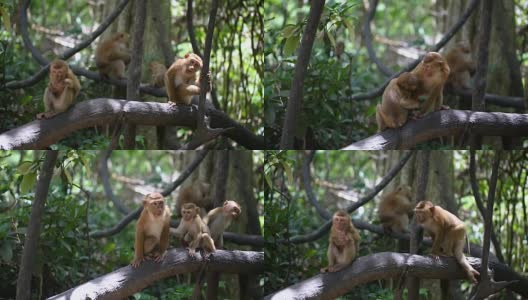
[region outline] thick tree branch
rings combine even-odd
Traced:
[[[382,279],[394,279],[398,280],[402,277],[414,276],[426,279],[467,279],[465,272],[453,257],[441,257],[437,259],[433,257],[389,252],[383,252],[357,258],[350,266],[339,272],[320,274],[279,291],[265,297],[266,300],[285,299],[334,299],[350,291],[355,287],[370,282]],[[510,289],[524,296],[528,295],[528,286],[510,285]],[[476,269],[480,268],[480,259],[468,257],[469,263]],[[493,269],[504,267],[499,263],[493,263],[489,265]],[[503,279],[499,272],[495,272],[495,279],[499,280]],[[509,277],[521,277],[513,271]],[[525,277],[523,282],[528,283]]]
[[[169,249],[164,260],[160,263],[149,261],[142,263],[138,269],[134,269],[129,265],[94,279],[55,296],[48,298],[48,300],[89,299],[125,299],[137,292],[140,291],[156,281],[179,274],[185,274],[199,271],[203,263],[202,257],[198,254],[196,259],[191,259],[185,249]],[[208,265],[209,270],[223,273],[248,274],[262,273],[264,269],[264,252],[242,251],[234,251],[218,250],[212,255]]]
[[[477,134],[484,136],[528,136],[528,114],[521,114],[494,112],[478,112],[458,110],[444,110],[428,114],[424,118],[414,121],[410,121],[403,127],[399,129],[390,129],[374,135],[345,147],[344,150],[377,150],[400,149],[409,149],[414,147],[419,143],[431,140],[431,139],[444,136]]]
[[[129,101],[103,98],[80,102],[69,110],[49,120],[37,120],[0,134],[0,149],[43,149],[60,140],[69,134],[81,129],[110,123],[123,116],[126,121],[139,125],[163,126],[168,125],[174,125],[194,128],[196,121],[196,110],[191,107],[172,107],[167,103]],[[224,134],[244,147],[251,149],[261,149],[265,148],[263,138],[256,136],[247,129],[230,118],[224,113],[213,108],[209,108],[207,112],[210,118],[212,127],[228,128],[233,127],[230,131]]]
[[[187,2],[186,23],[190,42],[194,53],[201,57],[203,57],[200,50],[199,49],[195,34],[193,22],[193,0],[188,0]]]

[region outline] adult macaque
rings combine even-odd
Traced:
[[[417,92],[418,96],[423,95],[427,95],[427,98],[421,109],[420,114],[423,115],[433,107],[433,112],[442,109],[449,109],[449,107],[443,105],[443,88],[446,82],[450,72],[450,69],[447,63],[440,53],[434,52],[430,52],[425,55],[423,59],[415,69],[411,73],[417,76],[422,83]]]
[[[432,255],[439,255],[454,256],[467,274],[469,279],[475,284],[477,281],[476,277],[480,273],[472,268],[466,259],[463,253],[464,244],[466,236],[466,232],[464,223],[454,215],[441,207],[436,205],[429,201],[421,201],[416,206],[414,210],[417,223],[423,227],[430,235],[433,241],[432,250]]]
[[[59,113],[66,111],[73,103],[75,97],[79,94],[80,88],[80,83],[76,76],[70,69],[68,65],[64,60],[56,59],[50,63],[49,78],[49,82],[47,87],[45,90],[43,99],[45,108],[45,112],[36,115],[37,119],[47,119],[52,117]]]
[[[200,95],[200,85],[198,81],[198,73],[201,69],[203,65],[202,60],[199,56],[193,53],[189,53],[182,58],[177,59],[169,68],[165,74],[164,79],[169,102],[174,105],[190,105],[194,95]],[[207,75],[208,85],[208,93],[211,88],[210,74]]]
[[[197,248],[204,248],[206,259],[212,252],[216,251],[213,239],[211,237],[207,226],[200,217],[200,208],[192,203],[185,203],[182,207],[181,212],[182,218],[178,227],[175,231],[175,235],[189,243],[187,249],[191,257],[195,257],[195,252]]]
[[[378,211],[378,215],[383,227],[386,232],[394,232],[403,233],[408,232],[409,216],[413,211],[414,205],[411,200],[412,196],[410,187],[403,185],[393,191],[384,195],[379,205]]]
[[[135,242],[135,256],[132,265],[136,269],[145,258],[152,258],[157,262],[161,262],[165,256],[169,241],[170,215],[170,209],[165,204],[163,195],[159,193],[150,193],[143,199],[143,209],[137,223]]]
[[[190,185],[181,188],[176,202],[176,210],[179,214],[181,211],[181,207],[186,203],[193,203],[202,209],[200,214],[203,218],[207,215],[206,210],[212,208],[213,206],[211,195],[211,185],[208,183],[198,181]]]
[[[204,219],[204,221],[208,226],[210,230],[212,237],[217,248],[223,248],[223,233],[231,223],[233,219],[237,218],[241,211],[239,204],[234,201],[228,200],[224,202],[222,207],[218,207],[209,211],[207,215]]]
[[[358,232],[352,223],[351,219],[347,212],[339,209],[333,216],[332,225],[329,241],[329,245],[327,253],[328,259],[328,267],[321,269],[321,272],[336,272],[346,267],[352,262],[359,252],[359,243],[360,237]]]
[[[164,77],[167,70],[167,69],[164,64],[160,63],[156,61],[152,61],[149,65],[149,67],[151,74],[151,84],[157,87],[163,87],[164,85]]]
[[[122,32],[117,32],[107,39],[102,41],[98,46],[95,53],[96,65],[101,75],[114,79],[121,79],[125,78],[125,66],[130,62],[131,56],[128,48],[129,38],[129,34]]]
[[[407,121],[409,113],[409,110],[418,109],[420,105],[417,92],[421,87],[421,82],[417,75],[407,72],[405,72],[396,78],[392,79],[382,95],[382,103],[377,105],[376,110],[376,119],[378,126],[378,133],[388,128],[398,128],[403,126]]]
[[[472,57],[470,44],[466,41],[463,41],[458,43],[448,51],[447,50],[446,59],[450,69],[450,73],[447,82],[447,84],[454,88],[456,90],[466,90],[471,88],[470,81],[471,83],[471,75],[475,72],[476,68],[476,64]]]

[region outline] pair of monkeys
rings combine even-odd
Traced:
[[[183,245],[186,245],[190,256],[195,257],[195,252],[197,248],[203,248],[207,258],[216,249],[215,244],[222,248],[223,240],[222,236],[224,231],[241,212],[240,206],[234,201],[224,201],[223,207],[214,208],[208,213],[203,220],[200,215],[201,208],[193,203],[186,203],[182,205],[181,210],[182,218],[178,227],[175,231],[176,236],[181,240]],[[170,226],[170,209],[165,203],[163,195],[159,193],[150,193],[143,199],[143,209],[137,223],[134,248],[135,252],[134,258],[131,264],[136,269],[144,259],[152,259],[157,262],[161,262],[165,257],[169,242]]]
[[[459,42],[454,47],[447,51],[445,60],[441,53],[433,52],[428,52],[418,66],[410,72],[405,72],[390,81],[382,96],[382,103],[377,105],[376,110],[376,119],[378,127],[378,133],[388,128],[400,128],[406,123],[409,117],[409,111],[419,109],[421,105],[419,99],[420,96],[424,95],[428,97],[423,105],[418,116],[422,116],[432,108],[434,112],[440,109],[448,109],[449,107],[443,105],[443,89],[446,84],[452,86],[455,90],[470,89],[470,74],[474,72],[476,68],[475,63],[472,58],[469,44],[466,42]]]
[[[437,205],[429,201],[421,201],[414,206],[412,202],[412,195],[409,186],[400,186],[393,191],[383,196],[378,209],[378,216],[386,232],[398,232],[403,233],[408,232],[407,227],[409,223],[409,216],[414,212],[416,221],[431,237],[433,241],[431,254],[436,255],[454,256],[458,262],[464,269],[468,277],[473,283],[477,282],[476,278],[479,274],[467,261],[463,253],[464,246],[466,235],[465,225],[460,219],[448,211]]]
[[[200,95],[200,87],[198,79],[198,72],[202,69],[203,65],[202,59],[197,55],[193,53],[188,53],[182,58],[178,58],[174,62],[168,69],[162,64],[158,62],[151,62],[149,66],[152,76],[152,82],[155,86],[160,87],[165,86],[168,96],[169,103],[176,105],[191,105],[193,95]],[[130,61],[131,56],[128,49],[129,39],[129,34],[122,32],[118,32],[100,43],[96,51],[96,64],[101,74],[104,76],[115,79],[124,79],[125,67]],[[210,74],[207,74],[208,86],[208,93],[211,88]]]

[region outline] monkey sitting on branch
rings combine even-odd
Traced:
[[[413,73],[405,72],[396,78],[392,79],[384,91],[382,98],[382,103],[377,105],[376,110],[376,119],[379,133],[387,128],[400,128],[407,122],[410,110],[418,109],[420,106],[420,102],[418,98],[418,92],[421,88],[422,83],[419,77]]]
[[[182,218],[178,227],[174,232],[176,236],[182,240],[182,244],[188,244],[186,248],[193,259],[197,248],[202,248],[205,253],[204,257],[208,258],[210,254],[217,250],[216,249],[213,239],[211,238],[209,229],[200,216],[201,209],[193,203],[186,203],[182,205],[181,212]]]
[[[424,230],[430,234],[433,242],[431,253],[436,256],[442,255],[449,256],[454,256],[466,273],[469,279],[473,283],[477,283],[476,276],[480,275],[467,261],[463,253],[466,231],[464,223],[457,217],[448,211],[437,205],[429,201],[421,201],[416,206],[414,210],[417,223],[424,228]]]
[[[353,224],[350,217],[346,211],[343,210],[339,210],[333,214],[331,231],[329,239],[329,244],[327,252],[328,262],[328,267],[320,269],[322,273],[329,272],[336,272],[350,265],[359,252],[359,244],[360,238],[359,233]]]
[[[231,223],[233,219],[237,218],[241,211],[239,204],[234,201],[228,200],[224,202],[222,207],[218,207],[208,212],[207,216],[204,218],[204,222],[208,225],[212,237],[217,248],[223,248],[223,232],[228,228]]]
[[[378,215],[385,232],[391,232],[404,233],[408,232],[409,216],[413,213],[414,205],[412,202],[412,196],[410,186],[402,185],[397,188],[393,191],[383,196],[378,208]]]

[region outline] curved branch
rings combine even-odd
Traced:
[[[314,195],[311,183],[311,172],[310,167],[316,152],[315,150],[309,153],[305,158],[302,171],[302,177],[303,183],[305,190],[307,196],[312,205],[316,208],[316,210],[323,219],[326,220],[330,219],[331,217],[330,213],[320,205],[315,195]]]
[[[352,144],[342,149],[345,150],[376,150],[399,149],[408,149],[413,148],[419,143],[443,136],[475,134],[485,136],[528,136],[528,114],[503,113],[499,112],[478,112],[462,110],[444,110],[431,113],[419,120],[414,121],[410,121],[403,127],[399,129],[390,129],[374,135]]]
[[[0,149],[42,149],[58,141],[69,134],[81,129],[110,123],[121,116],[125,118],[125,121],[139,125],[161,126],[174,125],[194,128],[196,123],[196,110],[191,107],[173,107],[165,103],[131,101],[103,98],[80,102],[69,110],[49,120],[37,120],[0,134]],[[245,147],[251,149],[261,149],[265,147],[262,137],[256,136],[247,129],[230,118],[224,113],[213,108],[208,108],[207,112],[211,121],[211,126],[222,128],[234,128],[223,134]]]
[[[112,151],[110,150],[105,150],[102,154],[99,162],[98,169],[99,176],[102,182],[104,191],[107,198],[109,198],[117,209],[119,211],[123,214],[130,214],[130,209],[124,205],[122,201],[116,197],[114,193],[110,184],[110,177],[108,169],[108,161],[111,155]]]
[[[458,31],[465,23],[474,11],[480,2],[480,0],[472,0],[468,5],[466,9],[459,19],[448,31],[439,42],[432,47],[430,51],[437,51],[443,47]],[[397,77],[402,73],[414,69],[418,64],[421,61],[422,57],[411,63],[399,72],[395,73],[389,78],[380,86],[374,90],[370,92],[364,93],[360,93],[347,98],[347,100],[362,100],[374,98],[378,96],[381,96],[385,88],[391,80]]]
[[[137,292],[140,291],[156,281],[179,274],[191,273],[199,271],[202,266],[202,258],[198,255],[198,259],[191,259],[186,250],[182,249],[169,249],[162,263],[158,263],[151,261],[147,261],[141,264],[136,270],[129,265],[121,268],[73,288],[58,295],[48,298],[48,300],[87,299],[125,299]],[[207,264],[208,270],[224,273],[247,274],[254,274],[263,272],[264,268],[264,253],[251,251],[235,251],[217,250],[211,257]]]
[[[350,291],[357,286],[380,279],[397,279],[409,276],[414,276],[426,279],[444,279],[448,280],[459,279],[466,279],[466,274],[453,257],[443,257],[435,258],[431,256],[426,256],[387,252],[383,252],[357,258],[350,266],[339,272],[320,274],[279,291],[265,297],[266,300],[285,299],[334,299]],[[512,277],[520,278],[527,284],[528,280],[513,272],[502,277],[497,271],[494,278],[513,281]],[[508,286],[511,290],[523,295],[528,295],[528,287],[516,284]],[[468,257],[469,263],[475,268],[480,268],[481,259]],[[489,265],[492,269],[504,267],[501,263],[493,263]]]
[[[484,97],[487,106],[488,104],[506,107],[510,107],[514,108],[525,109],[524,97],[504,96],[494,94],[486,93]],[[470,102],[472,99],[472,93],[471,89],[465,90],[458,90],[454,91],[451,89],[444,89],[448,94],[461,96],[461,100]]]
[[[372,35],[370,25],[375,16],[377,7],[379,0],[373,0],[367,13],[367,14],[363,29],[363,33],[365,44],[369,57],[376,65],[380,71],[385,75],[391,77],[394,72],[384,65],[378,58],[373,48],[372,43]]]
[[[408,151],[402,158],[382,179],[368,194],[360,199],[356,202],[349,206],[346,210],[349,213],[351,213],[366,203],[374,198],[396,175],[403,167],[410,158],[414,151]],[[322,225],[317,229],[310,233],[302,235],[295,236],[287,240],[280,240],[277,242],[284,243],[289,243],[298,244],[316,240],[320,238],[330,229],[333,220],[328,220]]]
[[[283,125],[280,147],[282,149],[294,149],[294,137],[297,127],[297,121],[301,111],[302,107],[304,80],[306,72],[309,62],[317,30],[322,13],[324,9],[325,0],[313,0],[311,3],[308,19],[302,37],[298,51],[297,61],[295,65],[294,75],[289,93],[286,114]]]

